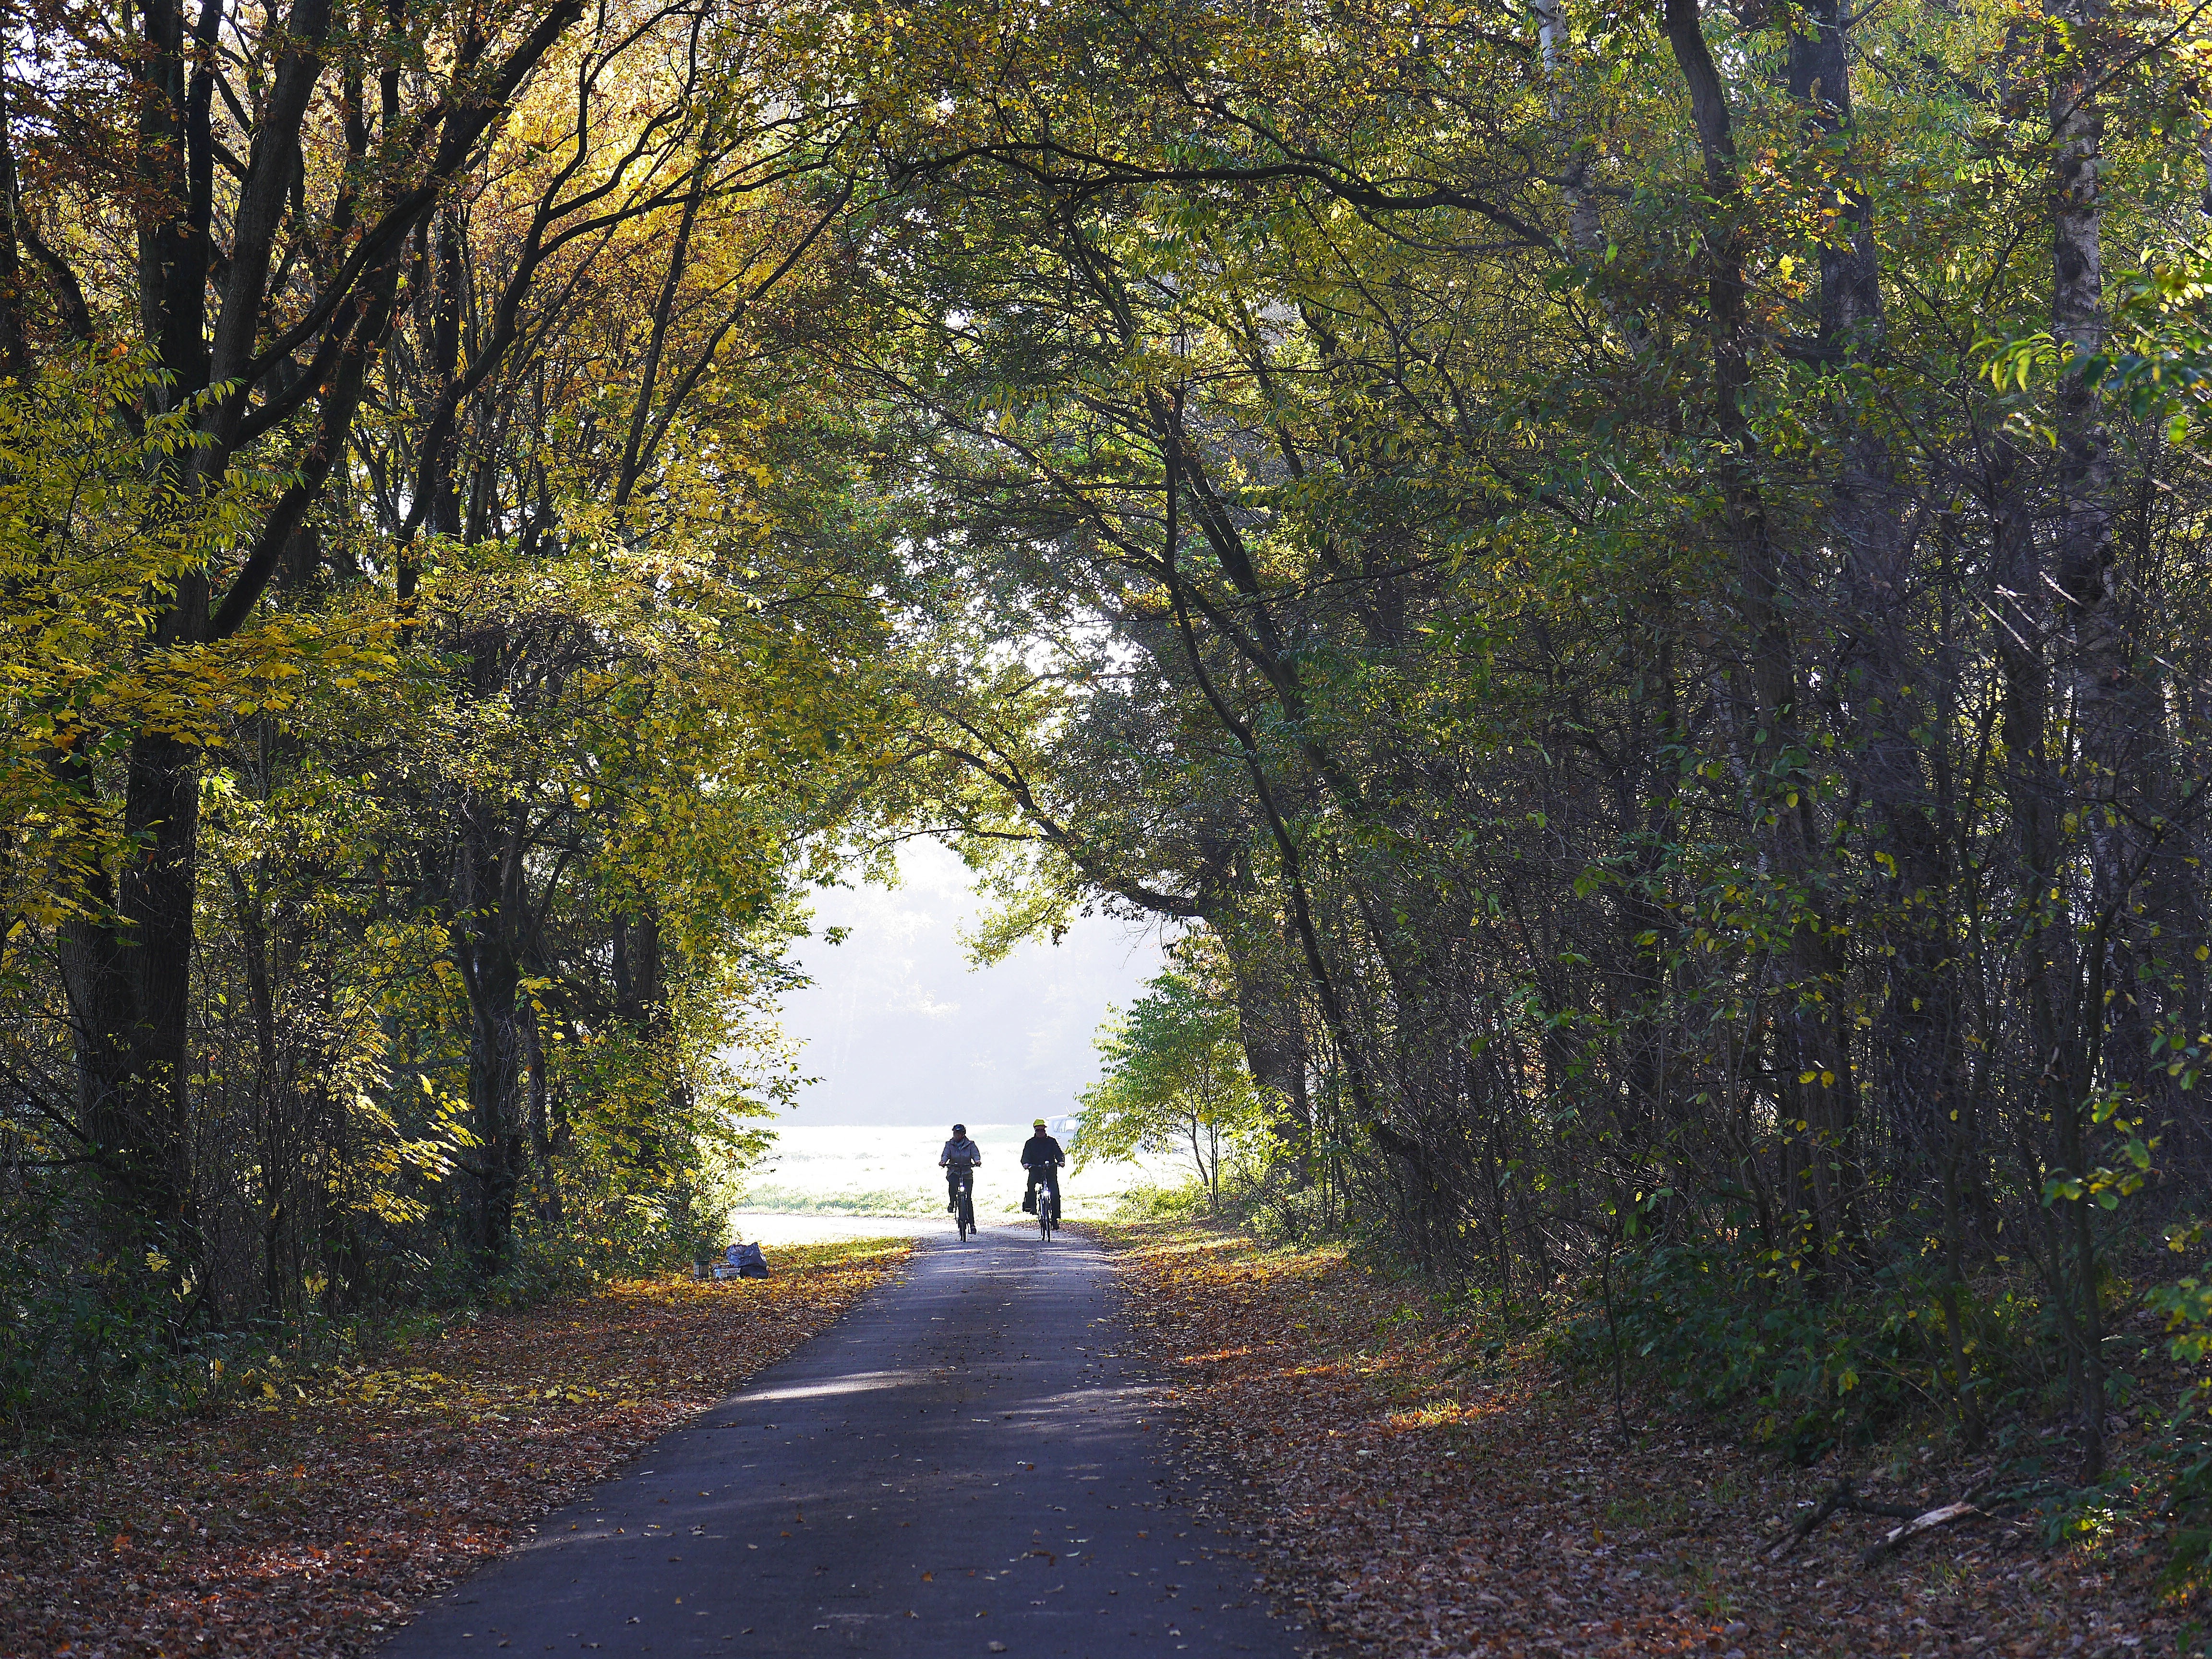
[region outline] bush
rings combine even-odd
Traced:
[[[341,1358],[419,1329],[425,1316],[335,1320],[311,1312],[287,1322],[259,1322],[229,1328],[209,1326],[179,1296],[166,1277],[147,1264],[95,1256],[69,1265],[26,1252],[0,1262],[0,1407],[7,1437],[17,1442],[40,1436],[110,1434],[201,1411],[241,1395],[262,1395],[302,1381]]]
[[[1329,1236],[1340,1224],[1340,1208],[1331,1194],[1316,1184],[1297,1188],[1283,1182],[1264,1181],[1249,1185],[1240,1184],[1236,1194],[1241,1207],[1249,1211],[1248,1226],[1264,1243],[1297,1247]]]
[[[1115,1219],[1136,1222],[1190,1220],[1207,1214],[1210,1198],[1206,1186],[1194,1176],[1172,1188],[1152,1183],[1133,1183],[1122,1193],[1115,1212]]]
[[[1763,1277],[1735,1254],[1695,1243],[1657,1246],[1625,1255],[1615,1263],[1612,1308],[1595,1281],[1583,1287],[1589,1306],[1565,1328],[1569,1358],[1582,1370],[1610,1371],[1617,1346],[1628,1370],[1708,1409],[1753,1411],[1751,1438],[1809,1463],[1835,1444],[1869,1440],[1886,1431],[1929,1398],[1923,1379],[1946,1373],[1940,1315],[1932,1298],[1899,1274],[1876,1275],[1856,1297],[1817,1297],[1790,1274]]]

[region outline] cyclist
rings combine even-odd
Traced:
[[[1066,1162],[1066,1155],[1057,1140],[1048,1133],[1047,1121],[1041,1117],[1034,1121],[1032,1137],[1022,1146],[1021,1161],[1028,1174],[1029,1185],[1024,1208],[1034,1211],[1038,1187],[1042,1186],[1048,1192],[1054,1217],[1056,1221],[1061,1209],[1057,1168]]]
[[[957,1213],[961,1187],[972,1180],[972,1170],[983,1161],[981,1149],[967,1134],[964,1124],[957,1123],[952,1126],[951,1138],[945,1142],[940,1156],[940,1166],[947,1171],[949,1212]]]

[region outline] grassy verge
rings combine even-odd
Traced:
[[[368,1653],[415,1604],[505,1548],[519,1527],[581,1492],[664,1431],[833,1322],[908,1255],[906,1240],[875,1240],[778,1251],[774,1279],[704,1285],[678,1279],[628,1283],[526,1312],[495,1315],[295,1383],[163,1431],[19,1452],[0,1462],[0,1654],[319,1656]]]
[[[1096,1228],[1117,1255],[1134,1310],[1224,1506],[1253,1518],[1272,1550],[1278,1589],[1347,1652],[1393,1656],[1709,1653],[1717,1656],[2128,1655],[2176,1652],[2190,1615],[2159,1599],[2150,1540],[2124,1525],[2053,1546],[2021,1520],[1971,1519],[1932,1530],[1870,1567],[1861,1558],[1899,1521],[1844,1510],[1783,1553],[1769,1551],[1846,1477],[1863,1502],[1917,1511],[1951,1501],[1974,1476],[1935,1445],[1906,1442],[1832,1453],[1809,1470],[1740,1443],[1724,1419],[1631,1394],[1621,1437],[1609,1386],[1564,1370],[1543,1331],[1489,1327],[1419,1286],[1361,1267],[1338,1250],[1269,1250],[1243,1236],[1172,1223]]]

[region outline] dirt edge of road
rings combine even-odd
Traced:
[[[1725,1439],[1726,1425],[1636,1413],[1642,1431],[1624,1448],[1612,1431],[1611,1401],[1581,1392],[1534,1346],[1481,1354],[1467,1329],[1412,1285],[1354,1266],[1340,1250],[1268,1250],[1247,1237],[1186,1224],[1092,1227],[1115,1256],[1133,1320],[1188,1442],[1187,1461],[1216,1509],[1253,1516],[1273,1591],[1341,1654],[1366,1656],[1711,1654],[1727,1659],[1772,1656],[2129,1655],[2170,1652],[2191,1615],[2157,1597],[2152,1552],[2139,1537],[2051,1550],[2025,1524],[1970,1518],[1931,1532],[1870,1570],[1860,1559],[1897,1521],[1844,1513],[1777,1559],[1765,1547],[1846,1471],[1796,1469]],[[1864,1495],[1902,1508],[1946,1502],[1948,1472],[1920,1464],[1851,1469]]]
[[[414,1607],[504,1550],[520,1529],[600,1481],[665,1431],[836,1322],[908,1259],[911,1240],[878,1238],[777,1250],[772,1279],[705,1285],[677,1278],[610,1285],[588,1297],[480,1318],[438,1338],[326,1371],[279,1396],[228,1407],[203,1419],[113,1439],[18,1449],[0,1458],[0,1654],[20,1659],[52,1655],[321,1658],[371,1653]]]

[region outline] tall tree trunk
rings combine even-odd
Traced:
[[[1726,89],[1702,33],[1698,0],[1665,0],[1662,25],[1685,83],[1716,209],[1705,240],[1712,361],[1712,415],[1723,482],[1724,525],[1735,555],[1734,592],[1745,653],[1735,674],[1737,696],[1751,717],[1739,767],[1748,781],[1748,813],[1781,901],[1795,911],[1774,967],[1780,976],[1775,1020],[1778,1115],[1784,1127],[1786,1174],[1805,1231],[1802,1243],[1814,1278],[1855,1242],[1856,1085],[1839,991],[1847,966],[1828,889],[1826,844],[1802,730],[1801,681],[1781,556],[1754,468],[1758,443],[1747,409],[1752,344],[1739,219],[1744,210]]]
[[[2060,611],[2057,630],[2075,734],[2074,799],[2087,823],[2093,907],[2106,926],[2075,973],[2076,1018],[2062,1050],[2075,1062],[2048,1068],[2055,1150],[2061,1165],[2079,1176],[2089,1160],[2084,1117],[2100,1081],[2086,1062],[2101,1050],[2115,1082],[2140,1084],[2142,1044],[2120,998],[2121,1041],[2106,1043],[2106,1004],[2092,987],[2132,994],[2134,920],[2127,911],[2142,846],[2134,814],[2142,785],[2134,653],[2114,587],[2113,469],[2099,389],[2085,362],[2103,349],[2106,327],[2101,276],[2101,118],[2095,94],[2105,65],[2105,0],[2061,0],[2050,9],[2051,24],[2065,31],[2052,87],[2052,333],[2063,351],[2055,411],[2057,466],[2051,581]],[[2104,1374],[2100,1274],[2091,1207],[2086,1196],[2058,1202],[2067,1219],[2062,1251],[2069,1257],[2084,1480],[2100,1479],[2103,1468]]]
[[[111,1243],[126,1249],[157,1242],[183,1273],[191,1272],[198,1248],[191,1196],[189,1061],[190,994],[195,924],[198,793],[198,751],[167,737],[146,736],[133,743],[127,763],[125,827],[142,851],[125,866],[114,888],[111,914],[82,915],[69,922],[64,945],[76,1048],[80,1123],[104,1177]]]
[[[1947,730],[1951,710],[1942,670],[1917,652],[1911,631],[1915,544],[1905,531],[1906,501],[1888,441],[1860,405],[1870,393],[1863,373],[1884,345],[1885,326],[1874,224],[1852,149],[1856,137],[1845,8],[1841,0],[1814,0],[1792,20],[1789,73],[1791,92],[1805,105],[1808,142],[1827,151],[1838,186],[1835,218],[1822,245],[1817,358],[1827,374],[1843,459],[1832,488],[1829,521],[1839,568],[1840,674],[1861,788],[1889,872],[1887,902],[1870,905],[1888,981],[1869,1065],[1899,1135],[1923,1171],[1949,1191],[1959,1165],[1952,1152],[1951,1113],[1960,1109],[1960,1023],[1954,1005],[1948,848],[1942,805],[1933,792],[1915,728]]]
[[[1583,134],[1568,134],[1565,130],[1567,103],[1565,77],[1571,41],[1562,0],[1535,0],[1540,59],[1549,83],[1547,102],[1563,160],[1563,192],[1569,207],[1568,243],[1574,252],[1585,256],[1602,252],[1606,236],[1594,192],[1589,188],[1589,152]]]
[[[33,369],[25,307],[27,299],[21,240],[19,236],[20,191],[14,155],[5,82],[0,78],[0,380],[28,381]]]
[[[520,1095],[530,1045],[519,1002],[523,970],[514,938],[521,852],[519,836],[507,821],[500,799],[471,792],[461,806],[457,839],[452,940],[471,1012],[467,1077],[472,1132],[478,1143],[467,1166],[472,1182],[465,1229],[471,1269],[487,1279],[510,1265],[514,1213],[523,1177],[528,1124]]]
[[[1313,1129],[1307,1073],[1309,1059],[1304,1017],[1290,983],[1291,969],[1271,951],[1242,951],[1233,957],[1239,1036],[1253,1079],[1262,1091],[1262,1106],[1280,1158],[1289,1164],[1294,1185],[1302,1188],[1311,1182],[1310,1152]]]

